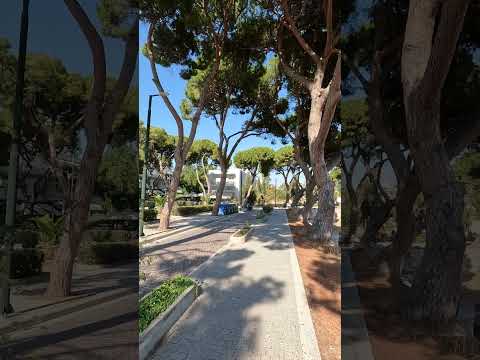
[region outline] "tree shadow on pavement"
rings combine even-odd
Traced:
[[[257,343],[258,337],[261,330],[260,317],[261,309],[283,297],[285,284],[268,276],[259,278],[244,276],[238,277],[244,266],[244,262],[255,252],[241,248],[231,248],[216,256],[214,266],[206,266],[193,276],[202,284],[204,289],[203,293],[170,332],[162,346],[158,348],[156,354],[151,358],[164,360],[179,359],[235,359],[252,356],[261,345]]]

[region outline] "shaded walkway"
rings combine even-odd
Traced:
[[[284,210],[275,210],[267,222],[254,229],[246,244],[233,245],[215,257],[211,263],[201,269],[195,276],[203,284],[204,292],[172,330],[165,342],[154,354],[153,359],[217,359],[279,359],[320,359],[312,323],[293,245],[292,238]]]

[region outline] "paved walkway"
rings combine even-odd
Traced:
[[[254,223],[256,212],[252,211],[222,217],[216,222],[201,226],[196,226],[189,230],[180,232],[167,237],[158,239],[143,245],[140,250],[140,296],[142,296],[165,280],[177,274],[188,274],[212,255],[228,243],[230,236],[247,222]]]
[[[209,212],[190,216],[176,216],[172,215],[169,229],[166,231],[168,232],[189,226],[201,226],[213,221],[220,219],[218,216],[214,216]],[[159,220],[149,222],[144,225],[144,232],[145,236],[142,236],[140,240],[144,239],[146,237],[153,235],[162,233],[162,231],[158,230]]]
[[[160,347],[151,358],[160,360],[177,359],[214,360],[267,359],[284,360],[320,359],[320,355],[289,227],[284,210],[275,210],[267,222],[257,226],[245,244],[232,245],[216,256],[193,276],[203,284],[204,292],[177,323],[169,334],[164,345]]]

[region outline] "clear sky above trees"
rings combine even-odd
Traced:
[[[179,68],[175,66],[168,68],[157,66],[160,78],[162,78],[165,87],[170,96],[170,98],[175,107],[180,108],[180,103],[184,98],[186,83],[179,75]],[[139,61],[140,94],[139,103],[139,116],[141,120],[146,121],[148,108],[148,95],[157,93],[155,86],[151,79],[151,72],[147,58],[140,54]],[[164,128],[169,134],[176,134],[176,128],[175,122],[168,110],[160,99],[154,98],[152,102],[152,117],[151,122],[153,126]],[[218,143],[218,132],[213,121],[202,117],[197,132],[196,139],[209,139]],[[270,139],[266,139],[253,137],[242,140],[236,152],[258,146],[268,146],[276,149],[284,146],[279,142],[272,145]],[[240,130],[243,122],[248,116],[244,116],[236,114],[230,114],[230,119],[226,125],[226,132],[233,133]],[[146,41],[147,29],[147,24],[140,23],[140,49]],[[186,133],[190,128],[190,124],[185,122]]]

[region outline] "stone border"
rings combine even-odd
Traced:
[[[139,358],[142,360],[146,360],[151,355],[167,333],[200,295],[201,291],[201,287],[196,284],[191,286],[180,295],[173,304],[168,307],[167,310],[160,314],[157,318],[153,320],[144,332],[139,335]],[[142,298],[142,299],[149,294],[149,293]]]
[[[286,227],[287,225],[290,235],[290,239],[289,248],[290,258],[294,288],[295,297],[297,305],[297,312],[299,321],[300,339],[303,351],[303,360],[321,360],[321,354],[318,347],[318,343],[313,323],[302,277],[300,268],[297,257],[292,235],[287,221]]]
[[[247,239],[247,238],[251,233],[253,229],[253,227],[251,224],[248,230],[245,234],[241,235],[236,235],[239,233],[244,229],[242,228],[240,229],[230,236],[230,240],[229,241],[233,243],[245,243]]]

